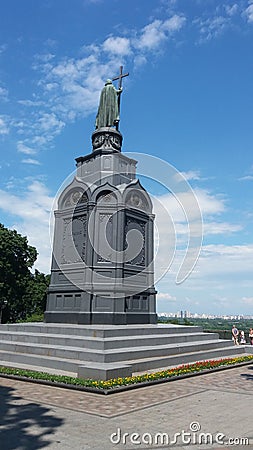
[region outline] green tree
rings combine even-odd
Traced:
[[[48,283],[46,276],[38,271],[32,274],[30,270],[36,260],[38,254],[36,248],[29,245],[26,237],[22,236],[14,230],[10,230],[4,227],[4,225],[0,224],[0,306],[6,304],[3,314],[3,322],[15,322],[21,319],[25,319],[27,315],[43,310],[45,302],[45,294]]]
[[[31,315],[36,314],[41,314],[46,310],[47,289],[49,285],[50,279],[50,275],[46,275],[42,273],[35,269],[35,273],[30,275],[30,279],[27,286],[26,291],[24,298],[24,302],[26,306],[27,310],[27,314]]]

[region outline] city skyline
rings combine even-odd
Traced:
[[[241,320],[245,319],[249,320],[253,319],[253,315],[230,314],[220,315],[201,313],[193,313],[189,311],[185,311],[181,310],[182,311],[172,312],[162,312],[158,313],[158,317],[175,318],[185,319],[192,318],[208,319],[212,320],[213,319],[234,320]]]

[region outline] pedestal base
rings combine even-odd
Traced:
[[[44,321],[47,323],[65,323],[83,325],[117,325],[140,324],[157,324],[156,305],[156,292],[154,288],[150,288],[137,294],[133,294],[128,296],[123,292],[119,292],[117,297],[110,296],[111,292],[105,293],[100,292],[94,293],[74,289],[62,290],[49,286],[47,308],[44,315]]]
[[[140,324],[157,324],[157,317],[156,313],[106,313],[102,313],[66,312],[61,312],[53,311],[51,312],[46,312],[44,315],[44,323],[65,323],[81,325],[91,324],[108,325],[117,325]]]

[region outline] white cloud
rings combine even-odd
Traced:
[[[48,134],[47,136],[38,135],[34,134],[30,141],[32,145],[41,146],[43,147],[44,146],[53,139],[53,136]],[[33,131],[36,132],[36,130]],[[39,131],[38,129],[37,132]]]
[[[251,166],[248,171],[248,174],[239,178],[238,177],[238,181],[252,181],[253,179],[253,166]]]
[[[32,155],[36,154],[36,151],[32,148],[26,145],[21,141],[20,140],[17,144],[18,153],[19,152],[29,155]]]
[[[134,64],[135,68],[141,67],[142,66],[146,64],[147,62],[147,57],[143,55],[138,55],[134,57]]]
[[[156,220],[159,231],[168,233],[169,221],[172,220],[178,234],[186,234],[189,232],[188,227],[188,221],[194,222],[195,220],[199,218],[199,209],[195,211],[194,208],[191,208],[192,202],[192,196],[191,192],[182,192],[175,195],[171,194],[170,193],[152,198],[154,206],[154,212],[156,216]],[[237,231],[241,229],[238,225],[234,225],[226,223],[217,223],[209,220],[212,217],[225,211],[224,200],[203,189],[195,188],[194,192],[203,217],[206,229],[211,233],[211,230],[217,234],[219,230],[220,233],[230,230],[231,231]],[[164,236],[160,238],[165,242],[167,241],[166,237]],[[186,217],[184,211],[188,211],[188,217]],[[184,209],[180,206],[183,205]]]
[[[144,27],[135,43],[135,47],[139,49],[148,50],[154,50],[158,48],[162,42],[166,40],[172,33],[180,30],[184,24],[187,19],[183,16],[174,15],[174,16],[164,21],[156,19],[152,22]]]
[[[252,181],[253,179],[253,175],[247,175],[242,177],[241,177],[237,180],[242,181]]]
[[[173,302],[177,301],[176,300],[176,297],[171,295],[168,293],[158,292],[157,297],[156,295],[158,301],[159,300],[167,300]]]
[[[253,297],[243,297],[241,300],[242,303],[250,306],[253,306]]]
[[[0,209],[9,214],[13,219],[13,223],[11,228],[15,229],[20,233],[28,237],[29,244],[35,246],[39,253],[38,259],[35,265],[39,270],[48,273],[50,269],[50,265],[51,251],[49,235],[49,218],[54,198],[50,196],[45,185],[41,181],[34,180],[29,184],[25,193],[18,195],[0,189]]]
[[[9,133],[9,128],[6,122],[6,119],[2,116],[0,116],[0,136],[3,135],[5,135]]]
[[[253,245],[234,245],[212,244],[203,246],[200,256],[195,267],[185,282],[179,285],[175,286],[175,276],[181,263],[183,256],[183,251],[177,251],[176,255],[167,275],[157,284],[157,288],[164,292],[170,292],[171,296],[175,295],[183,309],[186,305],[185,300],[187,296],[191,296],[190,304],[194,306],[196,300],[200,303],[199,312],[204,311],[229,312],[234,313],[238,311],[246,314],[250,314],[250,310],[253,287],[253,270],[252,266],[253,250]],[[242,300],[242,291],[244,296],[244,303]]]
[[[37,160],[29,158],[25,159],[24,159],[20,162],[27,164],[36,165],[40,165],[41,163]]]
[[[50,53],[45,53],[43,54],[37,54],[36,53],[35,58],[38,60],[44,63],[46,63],[52,60],[53,58],[54,60],[55,55]],[[54,42],[56,41],[51,41]]]
[[[103,44],[102,43],[103,50],[113,54],[125,56],[125,55],[129,55],[131,52],[130,40],[128,38],[122,37],[110,37],[105,40]]]
[[[252,257],[253,253],[253,244],[251,245],[235,245],[229,246],[222,244],[214,245],[216,244],[211,244],[203,247],[203,252],[204,256],[210,256],[210,254],[215,254],[219,256],[226,256],[237,259],[241,257],[242,256],[246,258],[247,257]]]
[[[194,180],[200,180],[200,175],[199,171],[195,171],[191,170],[187,172],[181,172],[180,175],[181,173],[180,178],[181,176],[182,175],[187,181]]]
[[[52,201],[53,199],[49,196],[48,191],[44,184],[40,182],[35,180],[29,185],[25,194],[20,196],[12,194],[3,190],[0,190],[1,194],[0,199],[0,208],[9,213],[17,215],[23,219],[27,219],[28,218],[36,220],[36,218],[44,223],[47,222],[47,217],[45,213],[49,213],[51,208]]]
[[[240,225],[233,224],[226,222],[211,222],[207,221],[206,223],[204,220],[204,234],[205,236],[210,235],[230,235],[231,233],[235,233],[242,230],[244,228]]]
[[[253,21],[253,5],[250,1],[251,5],[250,3],[249,5],[244,12],[243,15],[245,15],[246,18],[249,23],[252,23]]]
[[[31,108],[31,114],[22,113],[22,119],[16,120],[17,133],[21,135],[27,148],[44,147],[53,142],[54,138],[63,131],[65,124],[95,113],[101,89],[106,79],[115,76],[118,72],[118,67],[128,61],[136,67],[140,67],[150,61],[151,54],[157,54],[169,42],[174,41],[176,37],[183,28],[186,22],[186,16],[182,13],[173,13],[168,11],[165,2],[161,9],[157,9],[157,14],[163,13],[163,18],[155,18],[140,29],[124,30],[124,36],[120,35],[109,36],[102,42],[81,47],[80,57],[58,57],[57,53],[45,52],[35,55],[33,68],[39,78],[37,85],[37,91],[32,93],[28,99],[23,98],[18,101],[21,106]],[[205,40],[218,35],[229,23],[236,10],[236,2],[223,8],[223,13],[227,12],[226,18],[220,15],[206,19],[200,18],[195,21],[201,35],[201,39]],[[187,173],[188,179],[198,180],[198,173]],[[172,1],[167,6],[175,6],[176,2]]]
[[[203,216],[210,215],[219,214],[225,211],[225,201],[220,195],[216,195],[216,196],[212,194],[207,190],[197,188],[193,190],[195,191],[194,192],[197,197],[199,205]]]
[[[205,278],[209,276],[214,276],[221,279],[225,274],[229,274],[231,278],[243,275],[245,279],[249,278],[251,281],[253,276],[252,260],[253,258],[253,244],[245,245],[235,245],[213,244],[210,244],[203,247],[195,270],[192,275]]]
[[[18,103],[22,105],[30,107],[34,107],[44,105],[44,102],[42,101],[38,101],[32,100],[26,99],[28,100],[19,100]]]
[[[13,123],[13,124],[18,130],[18,134],[22,135],[24,139],[17,142],[17,151],[28,155],[32,155],[36,154],[39,149],[49,144],[62,131],[65,126],[65,122],[59,118],[58,118],[56,113],[52,112],[47,112],[43,110],[35,111],[29,116],[26,116],[25,120]]]
[[[53,133],[54,136],[60,133],[63,128],[64,128],[65,124],[63,121],[58,119],[54,113],[48,114],[50,113],[45,113],[41,115],[41,116],[38,120],[38,124],[40,129],[42,132]]]
[[[8,91],[7,89],[0,86],[0,98],[3,102],[4,99],[4,101],[8,99]]]
[[[51,63],[36,65],[35,69],[41,71],[43,75],[40,81],[39,85],[48,99],[48,108],[51,112],[44,112],[44,114],[54,114],[50,121],[54,127],[57,122],[60,127],[60,132],[63,127],[63,122],[68,121],[72,121],[79,116],[84,117],[95,111],[98,101],[99,93],[105,79],[108,78],[108,73],[118,70],[118,63],[112,61],[110,58],[107,64],[100,62],[95,55],[90,55],[86,57],[77,59],[66,58],[55,64]],[[39,120],[38,125],[43,124],[43,120]]]
[[[39,78],[37,85],[37,91],[32,93],[29,99],[22,98],[18,101],[21,106],[31,108],[31,114],[27,116],[27,110],[22,115],[22,119],[18,118],[13,123],[22,139],[23,147],[19,144],[19,151],[28,154],[33,154],[33,146],[38,150],[53,142],[54,138],[62,132],[66,123],[72,122],[78,118],[86,116],[96,111],[102,86],[107,78],[114,77],[118,72],[118,67],[131,58],[133,64],[137,67],[146,63],[149,59],[149,53],[161,48],[161,44],[166,42],[182,28],[186,20],[184,16],[176,14],[172,15],[166,14],[164,20],[156,20],[139,30],[124,30],[124,36],[116,35],[110,36],[102,42],[81,47],[81,57],[64,57],[59,59],[57,55],[50,52],[35,55],[33,68]]]
[[[214,16],[216,17],[211,17],[207,19],[198,18],[192,23],[196,24],[199,30],[200,34],[199,43],[203,43],[217,37],[224,32],[224,31],[230,24],[230,18],[221,16]]]
[[[169,268],[169,276],[174,282],[187,251],[189,235],[189,223],[191,231],[191,237],[193,244],[191,247],[192,252],[189,257],[193,254],[196,259],[198,256],[198,247],[201,251],[197,265],[190,276],[198,274],[203,274],[204,279],[211,274],[223,273],[229,273],[231,267],[231,273],[235,273],[238,267],[242,274],[242,266],[248,274],[251,271],[253,251],[250,246],[242,246],[236,245],[232,246],[212,245],[203,247],[203,252],[201,249],[201,225],[198,220],[199,216],[199,212],[191,208],[191,197],[190,193],[184,192],[178,192],[175,197],[171,194],[162,195],[156,198],[152,198],[154,207],[156,231],[155,236],[155,246],[156,250],[155,267],[156,280],[161,279]],[[196,188],[194,191],[203,217],[204,235],[205,241],[210,236],[217,236],[226,238],[233,233],[237,233],[241,232],[243,228],[242,224],[235,224],[222,220],[222,215],[226,210],[226,204],[224,199],[219,194],[215,195],[204,189]],[[219,215],[219,221],[214,220]],[[188,218],[184,215],[187,210]],[[197,174],[193,171],[192,176]],[[246,256],[250,254],[250,258]]]
[[[45,90],[47,91],[51,91],[55,89],[59,88],[59,84],[57,83],[46,83],[44,86]]]
[[[185,217],[184,212],[180,204],[183,205],[185,210],[189,211],[189,215],[188,220],[195,220],[199,213],[199,210],[191,209],[192,200],[192,196],[191,192],[179,192],[175,196],[169,193],[158,197],[158,199],[166,210],[173,218],[175,222],[180,221],[185,221]],[[198,202],[203,217],[211,216],[219,214],[225,211],[225,201],[219,195],[215,195],[211,194],[208,190],[197,188],[193,190]],[[159,204],[157,205],[158,209],[155,213],[159,213]]]
[[[183,16],[175,15],[174,16],[164,21],[161,28],[165,31],[171,32],[178,31],[181,29],[184,24],[186,20],[187,19]]]
[[[234,3],[236,4],[230,5],[232,6],[228,5],[224,5],[225,10],[228,15],[231,16],[235,15],[238,12],[239,8],[238,4]]]

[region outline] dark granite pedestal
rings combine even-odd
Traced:
[[[153,247],[153,231],[154,219],[150,197],[136,177],[136,161],[121,154],[122,133],[111,127],[97,129],[92,136],[93,153],[77,158],[77,170],[74,179],[63,191],[58,200],[58,208],[55,212],[55,223],[51,278],[45,315],[45,322],[54,323],[123,325],[128,324],[156,324],[156,292],[154,288]]]

